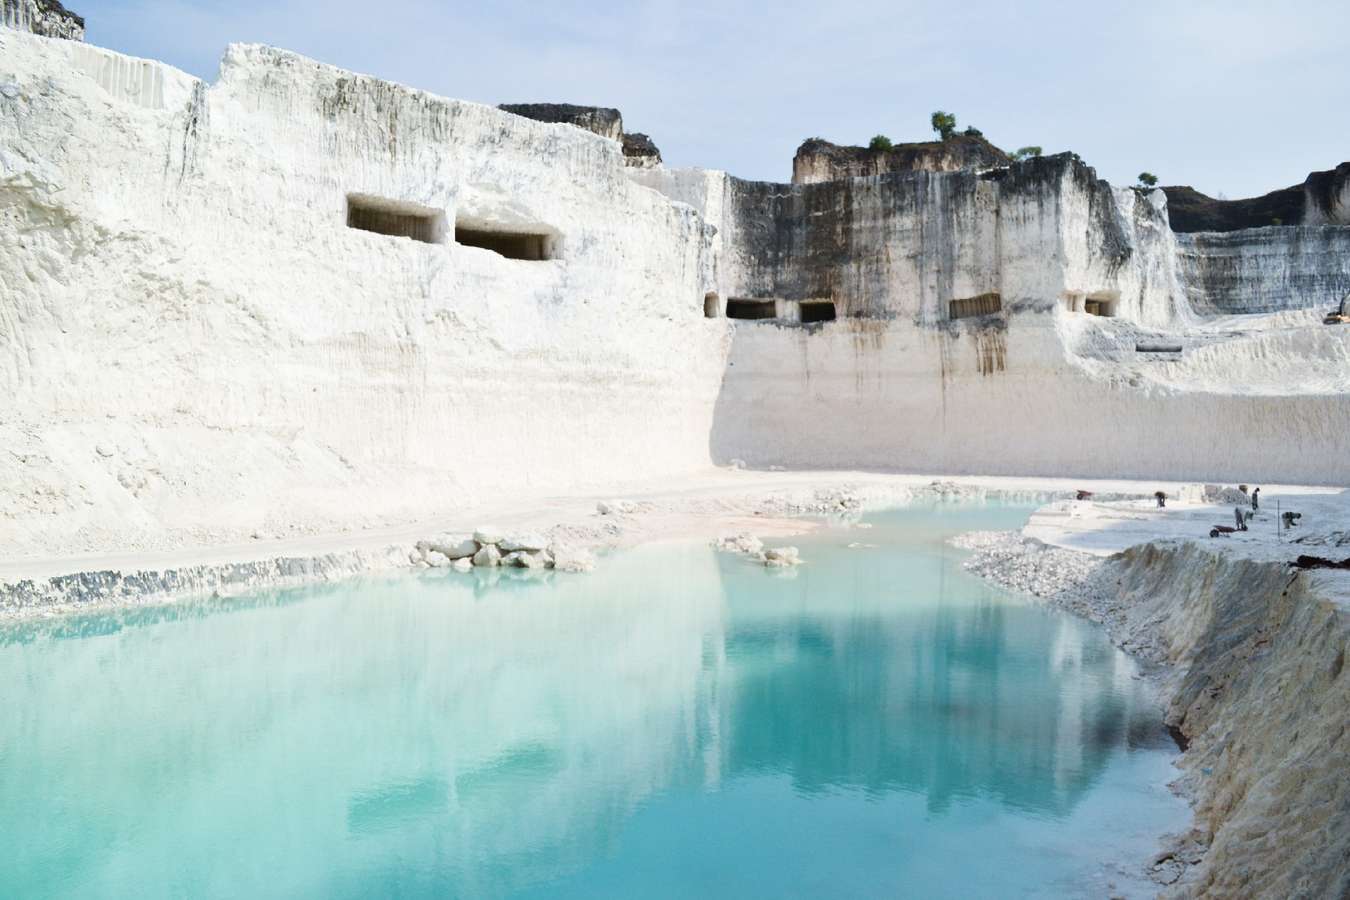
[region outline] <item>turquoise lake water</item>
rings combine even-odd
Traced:
[[[945,504],[873,515],[871,530],[831,528],[795,540],[807,565],[783,574],[690,543],[646,547],[605,558],[595,575],[519,579],[429,571],[0,628],[0,897],[1031,897],[1151,895],[1149,884],[1129,879],[1166,831],[1185,827],[1187,808],[1166,789],[1176,751],[1134,666],[1096,627],[993,589],[963,572],[946,537],[961,530],[1016,527],[1025,508]]]

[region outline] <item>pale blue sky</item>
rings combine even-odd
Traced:
[[[273,43],[336,65],[455,97],[483,102],[561,101],[620,107],[628,130],[650,133],[669,165],[720,168],[746,178],[787,181],[796,145],[814,134],[841,143],[863,143],[880,131],[898,141],[929,139],[928,113],[945,108],[1006,149],[1037,143],[1050,153],[1073,149],[1114,183],[1130,183],[1141,169],[1155,172],[1165,184],[1191,184],[1208,193],[1241,198],[1299,182],[1310,172],[1350,159],[1350,119],[1345,106],[1350,77],[1350,4],[1343,0],[1271,2],[1157,0],[1123,3],[784,0],[773,5],[701,0],[535,3],[512,0],[465,2],[318,0],[70,0],[66,4],[87,17],[90,42],[169,63],[212,79],[224,46],[234,41]]]

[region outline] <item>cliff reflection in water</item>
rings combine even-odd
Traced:
[[[708,802],[762,776],[786,777],[793,803],[844,790],[871,802],[899,792],[921,796],[930,815],[970,798],[1049,818],[1068,815],[1113,756],[1136,740],[1160,740],[1155,714],[1141,704],[1128,662],[1086,624],[1005,599],[962,573],[929,514],[911,511],[883,517],[866,538],[880,547],[848,549],[861,532],[832,531],[800,542],[809,564],[788,578],[699,546],[653,547],[607,559],[595,576],[483,582],[447,573],[394,577],[7,629],[0,640],[0,682],[8,686],[0,717],[0,829],[7,837],[0,881],[32,894],[133,892],[136,885],[175,885],[192,894],[272,892],[495,895],[544,886],[624,857],[625,833],[670,803]]]
[[[1027,605],[1012,604],[955,570],[957,551],[938,547],[915,559],[878,551],[857,551],[830,567],[807,567],[768,597],[739,585],[756,575],[728,558],[721,564],[729,598],[725,646],[723,727],[726,774],[773,769],[788,774],[799,791],[851,786],[874,792],[898,790],[924,794],[929,810],[942,811],[957,797],[993,796],[1010,805],[1050,815],[1067,813],[1113,753],[1134,744],[1160,745],[1158,714],[1135,686],[1133,664],[1086,624]]]

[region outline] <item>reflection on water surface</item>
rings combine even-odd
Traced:
[[[780,574],[692,545],[658,546],[613,556],[592,576],[477,577],[435,572],[10,627],[1,630],[0,804],[0,881],[22,896],[500,896],[536,893],[540,896],[1047,896],[1099,889],[1108,876],[1123,893],[1144,889],[1098,867],[1110,852],[1143,858],[1159,832],[1182,825],[1185,807],[1165,792],[1172,749],[1131,663],[1089,624],[1012,599],[967,576],[943,537],[960,529],[1013,526],[1025,511],[985,506],[945,506],[876,515],[866,548],[848,549],[860,532],[832,530],[799,541],[807,566]]]

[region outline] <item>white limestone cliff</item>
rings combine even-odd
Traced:
[[[694,213],[628,181],[617,144],[567,126],[541,124],[482,105],[446,100],[260,46],[232,46],[211,86],[158,63],[0,29],[0,129],[0,446],[0,544],[17,552],[229,539],[261,527],[339,528],[409,518],[493,495],[676,474],[707,466],[712,407],[725,364],[727,326],[702,318],[701,223]],[[352,196],[432,212],[442,223],[436,244],[348,228],[348,202]],[[523,261],[454,241],[454,224],[547,235],[554,259]]]
[[[1112,188],[1068,154],[983,172],[917,172],[803,185],[752,184],[715,172],[627,167],[617,140],[360,76],[262,45],[232,45],[210,85],[165,65],[0,28],[0,445],[0,541],[14,556],[225,543],[256,535],[355,529],[421,518],[495,498],[673,477],[717,463],[999,473],[1350,482],[1350,329],[1326,329],[1295,298],[1235,328],[1193,301],[1197,281],[1168,224],[1164,194]],[[727,321],[731,300],[767,305],[773,321]],[[1335,250],[1288,265],[1318,272],[1343,261]],[[811,309],[833,318],[800,328]]]

